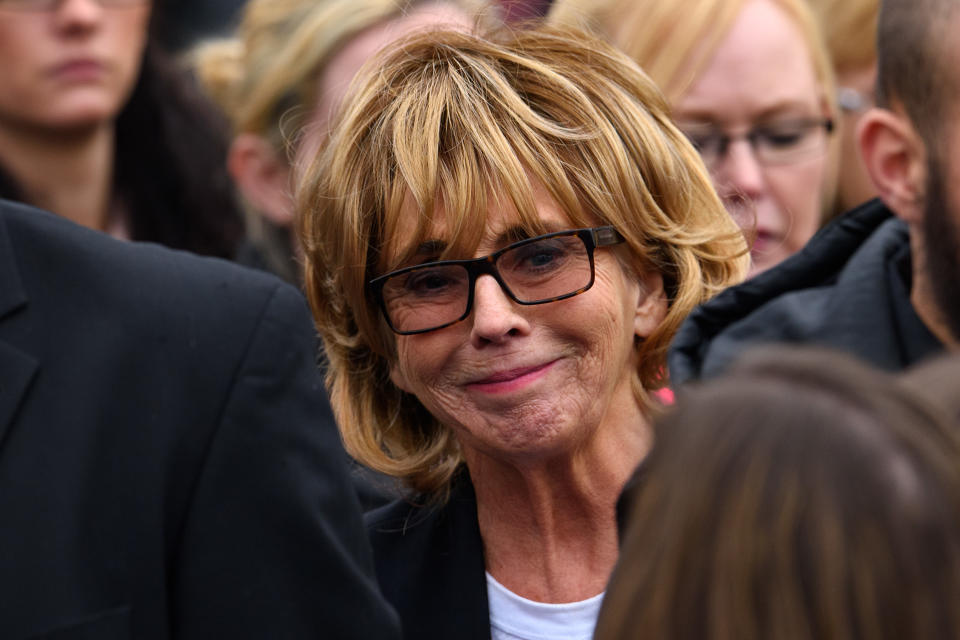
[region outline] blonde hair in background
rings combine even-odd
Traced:
[[[709,61],[733,24],[747,0],[687,0],[666,2],[662,0],[599,0],[595,3],[588,0],[555,0],[548,18],[549,24],[587,27],[623,51],[640,65],[673,103],[683,96]],[[809,49],[815,75],[825,93],[824,100],[832,100],[834,81],[833,68],[819,26],[806,0],[771,0],[785,12],[798,28]],[[835,104],[830,101],[831,112],[835,113]]]
[[[873,65],[876,61],[876,40],[879,0],[807,0],[819,20],[834,67],[839,72],[860,69]]]
[[[454,435],[424,409],[417,399],[394,386],[388,376],[396,342],[365,286],[370,279],[396,266],[387,260],[426,239],[441,206],[449,236],[444,257],[473,255],[485,231],[488,207],[500,204],[516,209],[520,224],[531,234],[543,232],[534,203],[534,188],[541,185],[570,218],[572,226],[614,225],[628,241],[619,254],[626,267],[640,274],[652,269],[662,273],[669,298],[668,316],[654,334],[636,344],[635,396],[648,407],[647,390],[665,384],[665,352],[678,326],[693,307],[745,276],[749,259],[744,239],[714,193],[699,155],[669,120],[666,102],[651,81],[625,56],[602,42],[582,34],[546,29],[492,32],[485,38],[448,31],[410,37],[379,59],[377,72],[353,87],[327,146],[304,174],[298,188],[298,211],[305,257],[305,286],[329,363],[327,383],[347,450],[366,466],[403,478],[412,488],[442,497],[462,459]],[[417,223],[409,245],[397,246],[400,226]]]
[[[461,7],[469,14],[482,18],[487,4],[478,0],[251,0],[246,6],[235,37],[204,42],[193,52],[193,62],[202,84],[228,117],[236,133],[255,133],[270,141],[278,151],[288,151],[316,103],[317,80],[328,60],[353,37],[371,27],[404,14],[421,5],[448,4]]]

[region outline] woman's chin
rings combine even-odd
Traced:
[[[51,110],[45,114],[38,114],[35,119],[43,127],[51,130],[69,132],[79,132],[95,129],[115,119],[119,111],[119,107],[112,101],[91,97],[87,99],[77,99]]]
[[[500,416],[500,419],[476,426],[464,425],[460,430],[459,440],[464,448],[476,450],[486,456],[500,462],[520,465],[537,463],[570,455],[581,447],[589,429],[585,425],[575,423],[558,415],[549,416],[532,413],[526,416]]]

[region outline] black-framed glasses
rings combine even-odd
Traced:
[[[0,0],[0,10],[33,11],[52,11],[58,9],[65,0]],[[139,5],[147,4],[150,0],[94,0],[101,6],[107,8],[116,8],[131,7]]]
[[[707,167],[713,169],[725,158],[732,142],[743,138],[749,143],[758,162],[765,166],[785,165],[804,160],[825,152],[827,137],[834,131],[834,121],[829,118],[794,118],[764,123],[753,127],[744,133],[732,134],[712,124],[679,124],[680,128],[698,151]]]
[[[566,299],[583,293],[591,288],[595,279],[594,250],[598,247],[614,245],[626,241],[612,226],[597,227],[554,232],[513,243],[489,255],[472,259],[436,261],[394,271],[369,281],[368,288],[376,298],[391,329],[401,335],[418,334],[443,328],[465,319],[472,310],[476,279],[483,274],[492,276],[511,300],[521,305],[536,305]]]

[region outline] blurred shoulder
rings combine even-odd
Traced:
[[[205,317],[222,319],[234,323],[249,315],[258,315],[260,308],[270,300],[280,300],[279,304],[307,311],[300,292],[273,276],[219,259],[203,257],[153,244],[121,241],[77,225],[48,212],[8,201],[0,201],[0,234],[6,234],[15,257],[16,266],[30,301],[39,302],[49,298],[68,305],[80,290],[86,299],[97,302],[103,310],[137,309],[157,317],[189,315],[195,321]]]

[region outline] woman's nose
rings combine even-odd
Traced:
[[[742,138],[731,141],[727,150],[714,171],[718,185],[718,190],[722,193],[731,191],[739,196],[754,199],[761,195],[765,189],[765,181],[764,170],[749,140]]]
[[[103,5],[97,0],[61,0],[54,11],[54,18],[58,27],[63,30],[75,32],[90,30],[98,24],[102,18],[104,10]]]
[[[499,343],[512,336],[522,335],[529,331],[529,323],[521,312],[521,306],[511,300],[493,276],[481,275],[476,279],[471,317],[471,340],[476,348],[491,343]]]

